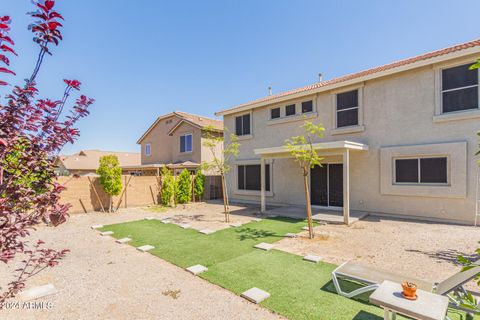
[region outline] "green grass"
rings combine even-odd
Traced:
[[[383,310],[368,303],[368,293],[355,300],[346,298],[336,294],[331,278],[331,272],[337,266],[322,262],[316,264],[304,261],[302,257],[276,250],[264,251],[253,248],[255,244],[262,242],[272,243],[281,239],[286,232],[300,232],[302,227],[306,225],[304,221],[282,218],[275,218],[250,223],[237,228],[228,228],[209,235],[204,235],[195,230],[181,228],[172,224],[164,224],[156,220],[144,220],[106,226],[101,231],[112,230],[116,238],[129,237],[133,239],[130,244],[134,246],[149,244],[155,246],[151,253],[183,268],[198,264],[206,266],[210,269],[199,276],[205,279],[238,294],[252,287],[258,287],[270,293],[271,297],[262,302],[262,306],[292,319],[383,319]],[[451,319],[466,319],[464,314],[450,313]],[[355,284],[344,281],[343,285],[355,288]]]

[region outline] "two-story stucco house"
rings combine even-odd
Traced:
[[[173,171],[174,175],[180,173],[183,169],[187,169],[191,171],[196,171],[202,162],[211,162],[214,156],[209,148],[204,147],[204,142],[206,138],[205,131],[207,129],[214,134],[223,135],[223,123],[222,121],[183,112],[176,111],[158,117],[137,142],[141,147],[141,165],[137,166],[123,167],[132,173],[136,173],[146,175],[159,175],[161,168],[165,166]],[[209,172],[207,179],[206,191],[210,196],[206,198],[217,198],[221,189],[219,179],[215,179],[215,173]],[[221,157],[223,145],[220,142],[215,151],[215,156]]]
[[[354,210],[375,213],[406,216],[473,224],[476,216],[477,188],[477,167],[475,154],[478,149],[476,132],[480,130],[479,89],[479,70],[469,70],[469,66],[480,57],[480,39],[389,64],[267,97],[218,112],[224,119],[224,125],[238,135],[241,144],[239,156],[227,179],[232,200],[260,203],[263,212],[266,205],[305,205],[303,179],[298,167],[284,146],[286,138],[302,133],[300,127],[306,119],[325,127],[324,138],[316,140],[314,146],[323,158],[323,166],[312,168],[310,175],[311,204],[315,206],[342,210],[345,218]]]

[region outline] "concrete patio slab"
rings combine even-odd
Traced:
[[[101,224],[97,224],[99,225],[93,225],[92,224],[91,229],[99,229],[105,227]]]
[[[191,228],[191,225],[189,224],[180,224],[179,226],[184,229],[188,229]]]
[[[214,230],[206,229],[202,229],[204,230],[200,230],[199,232],[206,235],[211,234],[215,232]]]
[[[287,233],[283,236],[289,238],[296,238],[297,236],[297,234],[295,233]]]
[[[196,265],[186,268],[186,270],[194,275],[197,275],[204,272],[208,271],[208,268],[202,265]]]
[[[254,287],[242,293],[241,296],[250,301],[256,304],[258,304],[270,297],[269,293],[256,287]]]
[[[267,243],[261,242],[263,243],[260,243],[254,246],[254,248],[255,248],[267,251],[271,250],[274,246],[273,244]]]
[[[132,239],[127,237],[125,238],[118,239],[117,238],[116,243],[122,244],[130,242]]]
[[[103,236],[107,236],[112,235],[115,233],[112,231],[104,231],[106,232],[101,232],[100,235]]]
[[[303,260],[316,263],[320,262],[322,259],[322,257],[314,255],[307,255],[303,257]]]
[[[53,284],[46,284],[48,285],[44,285],[32,288],[24,291],[19,294],[18,298],[22,301],[28,301],[37,299],[50,295],[57,293],[57,290]]]
[[[339,210],[334,210],[328,209],[318,208],[312,207],[312,220],[319,221],[334,224],[343,224],[343,211]],[[299,206],[287,206],[285,207],[279,207],[271,209],[266,211],[266,216],[275,215],[284,217],[288,217],[298,219],[306,219],[306,211],[305,207]],[[368,212],[359,211],[355,210],[350,210],[350,224],[351,224],[363,219],[368,216]]]
[[[143,246],[137,247],[137,251],[138,250],[142,252],[146,252],[155,248],[154,246],[150,245],[145,245]]]

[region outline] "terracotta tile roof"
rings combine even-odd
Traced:
[[[223,131],[223,121],[209,118],[202,116],[192,114],[179,111],[176,111],[173,113],[184,119],[193,123],[202,128],[206,127],[207,126],[211,126],[215,129],[218,130]]]
[[[127,152],[104,151],[100,150],[83,150],[78,153],[71,155],[60,155],[57,161],[61,161],[67,170],[95,170],[98,168],[99,162],[100,157],[107,155],[113,154],[117,156],[119,160],[121,166],[132,166],[141,164],[141,153]]]
[[[350,74],[336,78],[312,84],[304,87],[291,90],[268,96],[221,111],[222,112],[226,112],[233,111],[240,108],[260,103],[266,102],[291,95],[306,92],[327,86],[340,83],[370,75],[390,70],[417,62],[430,59],[463,50],[475,47],[480,46],[480,39],[467,42],[431,52],[398,61],[373,68]]]

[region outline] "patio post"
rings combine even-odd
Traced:
[[[261,157],[261,213],[265,213],[266,209],[265,192],[265,158],[263,157]]]
[[[349,155],[349,149],[345,149],[343,152],[343,206],[344,224],[349,225],[350,204],[349,197],[349,189],[350,185],[349,180],[349,166],[350,162]]]

